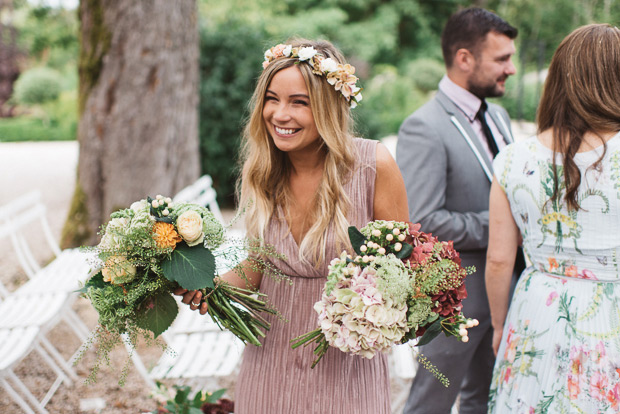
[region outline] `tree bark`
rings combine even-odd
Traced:
[[[76,191],[69,216],[63,232],[63,247],[97,243],[97,230],[114,210],[127,207],[134,201],[158,194],[171,196],[198,177],[200,172],[198,131],[199,51],[196,0],[81,0],[79,9],[81,46],[79,68],[80,86],[78,139],[80,148]]]

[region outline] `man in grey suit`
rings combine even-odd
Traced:
[[[424,368],[417,371],[405,409],[405,414],[448,414],[460,392],[459,414],[486,413],[488,396],[494,359],[491,343],[493,333],[485,287],[484,274],[488,236],[488,210],[493,158],[497,151],[513,141],[508,113],[502,108],[485,102],[485,98],[502,96],[505,91],[505,80],[516,71],[511,59],[515,52],[514,40],[518,31],[495,14],[481,8],[470,8],[459,11],[450,17],[442,34],[442,50],[447,72],[441,81],[436,96],[404,121],[399,131],[396,158],[407,188],[411,222],[421,222],[421,231],[430,232],[444,241],[453,240],[464,266],[475,266],[476,272],[465,278],[468,296],[463,303],[463,312],[467,317],[479,319],[480,325],[469,330],[469,341],[465,343],[440,335],[428,345],[421,347],[421,351],[451,382],[447,389]]]

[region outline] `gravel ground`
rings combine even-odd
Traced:
[[[35,189],[39,189],[44,203],[47,207],[47,216],[53,233],[58,240],[67,214],[74,187],[78,150],[77,142],[45,142],[41,143],[0,143],[0,204]],[[96,412],[114,414],[137,413],[153,410],[156,404],[149,396],[150,391],[135,369],[131,368],[126,384],[121,388],[118,384],[119,373],[127,360],[127,352],[119,346],[111,355],[111,366],[102,366],[97,383],[88,385],[84,382],[93,364],[95,356],[93,349],[89,350],[75,369],[79,379],[71,385],[62,384],[45,408],[51,413],[65,413]],[[16,375],[41,399],[56,377],[36,352],[32,352],[14,368]],[[20,269],[8,240],[0,240],[0,280],[11,292],[28,279]],[[65,323],[61,321],[47,333],[47,337],[67,360],[80,346],[80,341]],[[52,258],[52,253],[35,227],[28,234],[30,243],[39,263],[45,263]],[[89,328],[94,328],[98,316],[86,299],[78,298],[72,306]],[[140,344],[138,351],[147,367],[152,366],[162,353],[161,349]],[[0,413],[21,413],[20,408],[14,404],[4,389],[0,387]],[[514,123],[513,127],[517,140],[535,133],[532,124]],[[410,380],[392,379],[392,397],[393,401],[400,392],[409,387]],[[229,396],[234,397],[235,375],[220,381],[220,386],[229,390]],[[106,406],[100,409],[81,409],[80,406],[95,398]],[[225,217],[232,217],[232,211],[224,211]]]

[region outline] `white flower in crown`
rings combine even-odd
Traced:
[[[361,88],[356,86],[358,78],[354,76],[355,68],[348,64],[343,65],[331,58],[326,58],[321,54],[312,46],[297,47],[293,48],[292,45],[279,44],[267,50],[264,54],[265,59],[262,64],[264,70],[267,68],[271,62],[279,58],[285,57],[290,58],[297,58],[301,62],[307,62],[312,68],[312,72],[316,75],[326,77],[326,81],[342,94],[353,109],[362,99],[361,92]]]
[[[298,53],[298,57],[300,61],[305,61],[310,59],[314,57],[317,53],[317,52],[314,48],[310,46],[311,47],[303,47],[299,49]]]
[[[338,63],[334,60],[331,58],[325,58],[327,59],[322,59],[320,65],[320,70],[323,72],[327,72],[329,73],[338,70]]]

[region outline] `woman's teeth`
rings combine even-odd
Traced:
[[[292,135],[295,131],[295,129],[285,129],[277,127],[275,127],[275,129],[278,134],[287,135]]]

